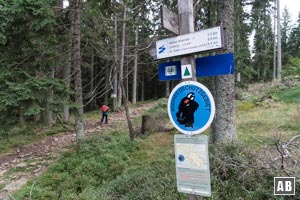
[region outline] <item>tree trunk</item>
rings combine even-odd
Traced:
[[[104,94],[105,92],[104,98],[104,102],[107,106],[108,105],[108,101],[109,95],[108,97],[109,93],[106,91],[108,91],[109,85],[109,79],[110,71],[109,67],[105,67],[105,87]]]
[[[132,142],[134,139],[134,133],[130,117],[130,115],[127,102],[128,101],[126,95],[123,81],[121,81],[121,83],[122,95],[124,100],[124,104],[126,115],[127,122],[129,131],[129,136]]]
[[[165,97],[169,97],[170,93],[170,81],[166,81],[166,86],[165,93]]]
[[[116,7],[116,1],[115,3],[114,20],[114,62],[113,79],[113,92],[115,95],[115,97],[113,99],[113,110],[116,111],[118,107],[117,101],[118,91],[118,72],[117,68],[118,58],[118,53],[117,33],[118,35],[117,28],[117,24]]]
[[[94,85],[95,72],[94,67],[94,49],[92,46],[91,58],[90,73],[90,92],[89,92],[90,94],[89,95],[91,99],[92,97],[91,104],[93,108],[95,105],[94,89],[95,88]]]
[[[211,127],[211,131],[210,142],[228,142],[233,141],[237,139],[236,128],[236,120],[235,113],[236,115],[235,100],[235,90],[234,75],[227,75],[225,76],[220,76],[214,77],[214,88],[212,88],[212,92],[214,96],[216,107],[216,115]],[[223,24],[226,35],[225,35],[227,43],[227,49],[223,52],[234,52],[234,0],[218,0],[218,19],[219,23]]]
[[[121,56],[120,60],[119,75],[119,83],[118,100],[118,106],[119,108],[122,104],[122,89],[123,79],[124,61],[125,47],[125,43],[126,25],[126,20],[125,22],[126,16],[126,7],[127,6],[123,5],[123,18],[122,35],[122,41]],[[123,88],[124,90],[124,87]],[[125,102],[125,99],[124,100]]]
[[[275,39],[276,35],[277,34],[274,34],[274,41],[273,56],[273,72],[272,79],[273,77],[273,82],[275,82],[276,78],[276,37]],[[274,33],[276,33],[276,12],[274,12],[274,25],[273,29]],[[276,4],[275,2],[275,8],[273,9],[276,9]]]
[[[83,106],[82,89],[81,68],[81,54],[80,50],[81,36],[81,19],[80,10],[81,0],[73,0],[74,6],[74,12],[73,29],[73,33],[72,35],[74,39],[74,43],[72,51],[73,51],[72,55],[73,64],[74,68],[75,88],[75,102],[77,106],[75,113],[75,123],[76,139],[77,143],[80,143],[84,136],[84,132],[83,113]]]
[[[132,94],[132,104],[136,104],[137,100],[137,94],[136,96],[137,90],[137,77],[138,61],[138,40],[139,32],[138,21],[139,23],[138,17],[137,17],[135,25],[135,45],[134,62],[133,77]]]
[[[281,13],[280,8],[280,0],[277,0],[277,56],[278,54],[277,59],[277,77],[278,81],[281,81],[281,70],[282,66],[280,65],[282,65],[281,50],[281,26],[280,11]]]
[[[144,115],[143,114],[142,119],[141,134],[145,134],[147,132],[151,130],[153,121],[151,121],[151,116],[149,115]]]
[[[72,57],[73,39],[72,35],[74,26],[72,24],[70,28],[69,40],[69,44],[67,48],[68,52],[67,57],[67,61],[63,69],[63,77],[65,82],[65,86],[66,84],[67,88],[70,88],[71,76]],[[66,96],[63,101],[64,120],[65,122],[69,122],[70,118],[69,103],[69,96]],[[72,11],[70,14],[70,21],[72,22],[74,17],[74,13]],[[69,7],[72,8],[72,3],[71,1]]]
[[[46,122],[48,126],[51,126],[53,122],[53,113],[51,103],[52,105],[53,97],[53,90],[54,89],[50,88],[48,90],[48,97],[46,101]],[[55,74],[55,70],[54,67],[53,67],[50,72],[50,76],[48,77],[53,78],[54,78]]]
[[[141,90],[141,101],[144,101],[145,99],[145,83],[144,85],[145,81],[145,73],[144,71],[142,75]]]

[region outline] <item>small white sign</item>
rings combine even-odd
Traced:
[[[181,75],[182,79],[185,79],[192,78],[192,68],[190,64],[186,64],[188,65],[181,65]]]
[[[172,76],[177,75],[177,70],[176,65],[171,65],[173,66],[166,66],[165,69],[165,76]]]
[[[221,27],[220,26],[196,32],[165,39],[157,41],[156,44],[156,49],[157,59],[159,59],[171,57],[188,54],[199,52],[203,52],[215,49],[219,49],[223,47],[222,38],[222,34]]]

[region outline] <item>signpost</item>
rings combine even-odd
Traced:
[[[169,38],[157,41],[156,42],[156,46],[157,58],[159,59],[189,54],[199,52],[204,52],[212,50],[224,48],[223,47],[222,28],[219,26],[212,28],[203,30],[196,32],[191,33],[177,36],[178,37]]]
[[[160,80],[172,80],[180,78],[188,80],[177,85],[172,91],[169,97],[168,104],[168,114],[171,121],[177,130],[186,135],[175,135],[175,149],[177,185],[178,191],[188,193],[189,200],[199,199],[202,198],[196,195],[211,196],[207,136],[195,135],[201,133],[209,127],[215,115],[215,105],[213,97],[207,88],[196,81],[196,62],[199,69],[199,76],[203,76],[202,71],[205,71],[204,75],[208,74],[220,75],[217,73],[233,73],[233,53],[232,55],[196,60],[194,53],[211,51],[224,48],[223,41],[223,32],[221,26],[194,32],[194,25],[193,0],[178,0],[178,17],[166,8],[161,6],[162,26],[174,33],[180,35],[176,37],[160,40],[156,42],[156,56],[154,55],[154,51],[150,51],[153,57],[160,59],[178,56],[182,56],[180,61],[159,64],[159,72]],[[221,60],[225,60],[225,66],[214,63],[216,58],[220,58]],[[209,68],[212,62],[217,65],[213,67],[215,72],[211,74]],[[202,70],[207,69],[208,71]]]

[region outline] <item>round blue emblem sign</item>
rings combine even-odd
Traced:
[[[185,158],[183,155],[180,155],[179,154],[178,159],[180,162],[184,162]]]
[[[168,114],[171,121],[177,130],[185,134],[192,135],[201,133],[209,127],[213,120],[215,113],[215,103],[212,95],[208,89],[200,83],[193,81],[186,81],[177,85],[172,91],[169,97],[168,102]]]

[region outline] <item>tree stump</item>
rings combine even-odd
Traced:
[[[153,120],[151,116],[147,115],[143,115],[142,117],[142,121],[141,134],[144,134],[151,131],[153,124]]]

